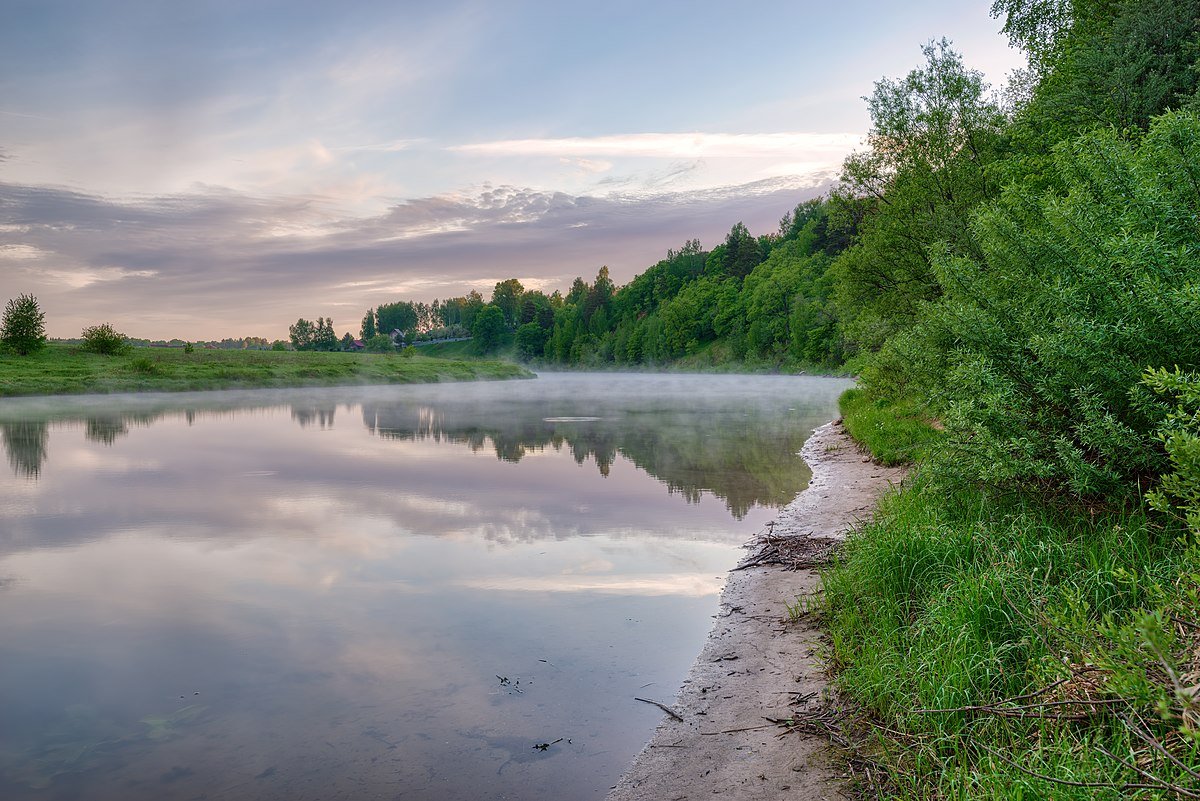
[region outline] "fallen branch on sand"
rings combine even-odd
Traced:
[[[832,554],[835,542],[827,539],[813,539],[807,535],[793,536],[775,535],[767,532],[757,542],[758,551],[732,569],[738,571],[765,565],[779,565],[789,570],[798,570],[823,566]]]
[[[657,706],[673,718],[683,723],[683,718],[671,708],[657,701],[638,697],[634,697],[635,700]]]

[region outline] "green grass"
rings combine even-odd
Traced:
[[[1191,537],[1137,508],[1105,513],[1052,510],[1027,497],[991,497],[975,488],[952,488],[930,464],[919,468],[909,488],[884,500],[869,526],[852,536],[823,576],[823,607],[839,689],[861,709],[859,755],[876,763],[889,778],[883,795],[898,798],[1045,798],[1068,799],[1170,798],[1170,784],[1198,790],[1196,781],[1133,730],[1140,727],[1184,765],[1200,767],[1200,699],[1176,691],[1200,681],[1200,551]],[[912,408],[903,404],[876,406],[854,396],[843,406],[847,426],[911,429]],[[1158,778],[1151,780],[1104,753],[1104,749]],[[904,440],[913,437],[867,435],[865,442]],[[1074,787],[1030,774],[1093,785]],[[1017,717],[1019,705],[1042,717]],[[979,707],[1006,708],[1002,715]],[[1061,704],[1083,698],[1088,705]],[[919,454],[929,443],[908,448]]]
[[[845,391],[838,401],[845,426],[850,435],[870,452],[879,463],[891,466],[916,462],[941,440],[942,432],[937,429],[921,404],[914,400],[873,400],[861,389],[856,388]]]
[[[182,349],[138,348],[124,355],[108,356],[84,352],[76,346],[55,344],[27,357],[0,353],[0,396],[163,391],[186,391],[223,389],[413,383],[505,379],[531,377],[531,373],[517,365],[494,361],[433,359],[420,354],[409,358],[394,354],[200,350],[187,355]]]

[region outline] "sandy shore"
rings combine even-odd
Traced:
[[[880,494],[903,478],[903,469],[881,467],[869,461],[836,422],[818,428],[800,453],[814,471],[811,483],[779,516],[768,532],[759,537],[743,567],[730,573],[713,630],[675,700],[664,699],[680,720],[666,714],[653,737],[609,796],[609,801],[702,799],[720,795],[722,799],[835,799],[847,797],[842,789],[844,770],[822,734],[808,726],[791,729],[767,720],[818,719],[828,704],[829,686],[821,658],[821,631],[807,614],[792,620],[787,607],[820,589],[818,575],[813,568],[793,569],[774,560],[795,564],[819,562],[831,547],[870,512]]]

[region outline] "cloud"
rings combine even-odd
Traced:
[[[74,336],[83,326],[107,320],[134,337],[202,339],[251,335],[283,338],[290,322],[337,312],[338,330],[355,330],[364,309],[401,298],[422,300],[459,295],[516,275],[529,286],[565,289],[576,274],[589,278],[607,264],[618,283],[626,282],[684,241],[697,237],[711,248],[740,219],[758,234],[774,230],[780,217],[797,203],[821,193],[828,184],[817,178],[774,178],[743,185],[692,191],[613,191],[603,196],[486,185],[473,190],[405,200],[371,217],[336,217],[317,198],[263,197],[201,186],[192,193],[120,200],[61,188],[0,184],[0,227],[7,241],[0,251],[0,298],[33,291],[43,303],[51,336]]]
[[[784,156],[794,158],[797,153],[826,153],[839,157],[860,143],[861,135],[846,133],[827,134],[800,132],[753,134],[695,133],[646,133],[589,137],[551,138],[503,140],[455,146],[448,149],[458,152],[491,155],[571,157],[610,156],[692,159],[697,158],[746,158],[772,156]]]

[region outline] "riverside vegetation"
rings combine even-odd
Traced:
[[[839,259],[842,333],[859,344],[860,387],[842,399],[848,431],[883,461],[912,460],[917,465],[905,490],[890,497],[823,574],[825,616],[839,686],[860,710],[857,746],[877,793],[900,798],[1200,798],[1200,230],[1200,118],[1196,113],[1199,3],[1026,2],[1003,0],[993,6],[1014,43],[1029,52],[1031,69],[1008,110],[985,99],[978,82],[943,45],[928,48],[928,64],[899,82],[883,81],[871,99],[871,148],[846,162],[847,207],[861,214],[853,243]]]

